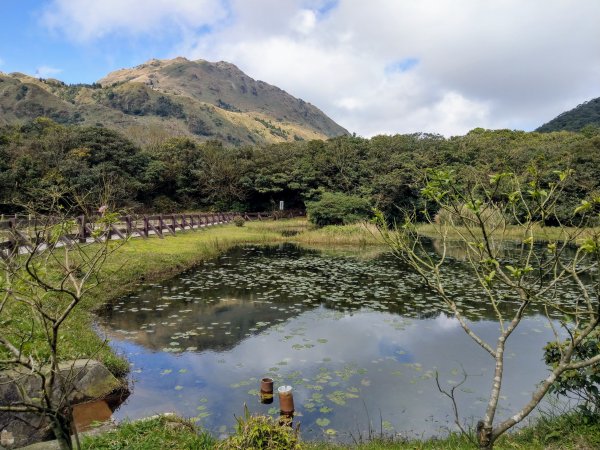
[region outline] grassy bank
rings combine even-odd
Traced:
[[[247,243],[272,244],[288,241],[306,245],[332,248],[336,246],[355,247],[378,243],[365,227],[358,225],[343,227],[327,227],[315,230],[304,218],[288,220],[247,222],[242,228],[232,224],[191,231],[181,232],[161,239],[154,237],[147,239],[136,238],[129,241],[109,257],[102,268],[101,277],[104,280],[98,288],[93,290],[73,312],[63,327],[63,336],[60,347],[60,357],[64,360],[92,357],[101,361],[116,375],[123,375],[128,369],[128,363],[114,354],[93,329],[93,312],[115,299],[138,288],[141,283],[158,282],[169,278],[205,260],[213,258],[233,246]],[[42,333],[35,334],[29,346],[43,353],[46,347]],[[28,317],[26,307],[16,305],[8,314],[14,317]],[[21,327],[23,333],[27,332],[31,324],[25,319],[13,324]]]
[[[138,288],[140,283],[157,282],[169,278],[205,260],[215,257],[233,246],[246,243],[271,244],[283,242],[294,242],[310,248],[325,249],[330,253],[337,255],[351,254],[371,258],[384,250],[373,226],[362,224],[316,228],[304,219],[275,220],[248,222],[241,228],[232,224],[193,231],[180,232],[175,236],[166,236],[163,240],[156,237],[145,239],[137,238],[131,240],[110,256],[103,268],[102,275],[104,282],[87,296],[80,306],[76,308],[66,323],[60,348],[61,360],[92,357],[101,360],[116,375],[123,375],[128,369],[127,362],[116,356],[93,330],[93,312],[113,300]],[[545,228],[538,230],[540,236],[550,240],[560,239],[568,230]],[[42,352],[46,345],[41,343],[44,337],[40,332],[29,345]],[[419,225],[419,233],[430,236],[437,235],[433,225]],[[23,308],[9,312],[15,317],[27,317],[27,311]],[[518,239],[517,230],[508,230],[506,238]],[[22,320],[22,331],[27,332],[31,324],[26,320]]]
[[[585,239],[595,233],[600,232],[600,228],[595,228],[581,229],[569,227],[548,227],[534,226],[531,231],[536,241],[545,242]],[[444,231],[449,239],[461,239],[461,236],[469,236],[471,232],[476,236],[481,237],[481,233],[479,229],[456,226],[444,228],[435,224],[419,224],[416,229],[421,235],[434,238],[439,237]],[[499,229],[492,233],[491,238],[499,240],[508,240],[521,241],[529,237],[525,232],[523,227],[513,225],[509,225],[504,229]]]
[[[219,441],[185,421],[177,418],[160,417],[150,420],[122,424],[115,430],[95,437],[85,438],[82,448],[90,450],[111,450],[130,449],[134,450],[191,449],[232,449],[237,447],[228,445],[228,441]],[[543,417],[534,424],[515,433],[505,435],[497,442],[494,448],[500,450],[565,450],[569,449],[588,450],[600,448],[600,423],[585,424],[581,416],[574,414],[553,417]],[[367,450],[470,450],[477,447],[466,437],[454,434],[442,438],[425,440],[383,439],[374,438],[368,442],[342,445],[324,442],[300,442],[298,448],[305,450],[341,450],[346,449]],[[280,446],[256,446],[252,448],[290,450]],[[264,428],[261,437],[266,443]],[[251,434],[246,427],[246,438]]]
[[[68,321],[61,347],[61,356],[65,359],[90,356],[102,360],[115,374],[125,374],[129,364],[113,354],[108,346],[104,344],[92,328],[94,317],[93,312],[112,300],[139,288],[139,284],[157,282],[169,278],[205,260],[215,257],[233,246],[246,243],[271,244],[289,241],[320,249],[361,248],[360,252],[370,255],[377,253],[379,243],[373,230],[360,225],[315,229],[302,219],[256,222],[248,223],[243,227],[228,225],[181,233],[161,239],[133,239],[111,256],[103,268],[104,283],[88,296]],[[202,433],[183,420],[167,426],[163,418],[149,421],[122,425],[114,432],[86,440],[85,448],[93,449],[214,448],[217,444],[214,438]],[[600,448],[600,431],[597,425],[585,426],[576,415],[548,420],[542,419],[536,425],[502,439],[496,447],[502,449],[517,449]],[[463,437],[452,435],[444,439],[424,441],[376,440],[351,447],[364,450],[409,449],[460,449],[473,448],[472,444]],[[310,449],[336,450],[349,447],[320,442],[302,444],[303,448]]]

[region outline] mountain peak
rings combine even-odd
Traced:
[[[78,84],[69,86],[57,80],[43,79],[22,74],[11,74],[0,78],[1,86],[0,109],[5,112],[0,117],[0,124],[46,116],[59,122],[103,126],[126,132],[132,139],[143,144],[157,136],[164,139],[170,136],[189,136],[199,140],[216,139],[236,145],[327,138],[347,134],[346,130],[337,124],[316,107],[293,96],[275,86],[251,78],[235,65],[225,61],[211,62],[200,59],[193,61],[183,57],[170,59],[151,59],[135,67],[116,70],[92,85]]]
[[[235,65],[225,61],[211,62],[200,59],[191,61],[183,57],[163,60],[153,59],[131,69],[122,69],[109,74],[98,82],[104,87],[127,83],[141,83],[153,90],[167,94],[184,97],[216,106],[231,112],[266,114],[279,122],[289,122],[309,127],[327,137],[331,137],[347,133],[347,131],[328,118],[322,111],[310,104],[294,97],[281,89],[264,82],[256,80],[248,76]]]

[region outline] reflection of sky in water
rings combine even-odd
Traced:
[[[349,304],[333,309],[324,306],[320,298],[337,299],[340,293],[330,286],[350,285],[340,260],[310,255],[310,267],[302,262],[303,255],[293,250],[291,256],[300,266],[287,272],[283,270],[286,254],[233,253],[221,260],[225,265],[213,264],[159,287],[144,289],[107,315],[104,326],[112,341],[112,345],[132,362],[133,394],[116,413],[117,418],[135,418],[168,411],[199,418],[199,423],[218,434],[235,423],[234,415],[241,416],[245,403],[252,412],[278,414],[278,402],[261,406],[257,396],[259,379],[266,375],[274,376],[276,385],[292,384],[303,437],[310,439],[321,436],[325,429],[337,430],[341,439],[367,431],[369,416],[378,432],[380,417],[397,432],[431,435],[452,427],[450,403],[436,389],[434,375],[438,370],[441,384],[448,387],[462,379],[462,367],[470,376],[460,389],[458,400],[462,416],[479,418],[483,414],[493,368],[492,358],[468,338],[455,319],[443,313],[401,314]],[[510,410],[523,404],[546,372],[540,351],[552,334],[541,315],[526,318],[516,334],[509,340],[501,406]],[[373,263],[351,262],[350,274],[359,274],[363,266],[375,293],[386,292],[382,300],[399,302],[404,293],[376,287],[390,285],[390,273]],[[277,291],[278,276],[299,280],[316,274],[330,268],[329,293],[322,284],[311,291],[320,293],[312,302],[303,303],[302,298],[312,289],[300,286],[301,295],[293,294],[293,286],[287,285],[285,291]],[[249,271],[244,261],[253,259],[264,269],[271,258],[279,258],[278,274],[253,275],[257,287],[245,290],[231,282],[233,270]],[[473,323],[474,330],[493,343],[498,331],[496,321],[483,318]],[[209,284],[194,284],[193,279],[205,279],[207,270],[221,272]],[[259,298],[266,290],[270,292],[269,299]],[[164,305],[157,311],[151,306],[157,302]],[[262,277],[275,279],[275,286]],[[416,302],[410,309],[419,309]]]

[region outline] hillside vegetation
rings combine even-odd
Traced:
[[[562,113],[558,116],[540,127],[535,131],[541,132],[564,131],[579,131],[586,127],[600,127],[600,98],[596,98],[589,101],[585,102],[570,110]]]
[[[123,69],[110,74],[97,83],[68,85],[56,79],[37,79],[21,73],[0,74],[0,125],[22,124],[35,118],[47,117],[59,123],[104,127],[124,133],[137,144],[142,146],[163,141],[171,137],[184,136],[199,142],[211,139],[234,145],[285,142],[327,138],[347,134],[347,130],[338,125],[314,106],[292,96],[276,87],[249,77],[233,65],[225,62],[190,61],[184,58],[169,60],[153,60],[131,69]]]
[[[490,131],[477,128],[464,136],[449,138],[428,134],[377,136],[370,139],[346,136],[326,140],[315,140],[237,147],[227,146],[218,141],[196,142],[187,138],[171,138],[158,143],[138,146],[119,133],[100,127],[87,127],[58,124],[48,119],[38,119],[20,126],[0,127],[0,213],[18,212],[18,205],[31,204],[43,208],[51,196],[61,193],[65,202],[80,202],[83,208],[97,208],[109,196],[114,208],[132,212],[208,209],[248,211],[271,210],[284,200],[286,208],[303,207],[308,202],[320,199],[324,192],[341,193],[367,200],[367,206],[377,207],[392,217],[400,217],[399,207],[421,213],[426,205],[420,191],[427,168],[447,168],[456,171],[465,184],[491,173],[508,171],[523,175],[525,182],[533,176],[552,181],[553,171],[570,168],[575,171],[561,198],[562,217],[567,221],[581,200],[600,191],[600,132],[590,133],[555,132],[551,133],[530,133],[506,130]],[[528,171],[531,165],[537,167],[535,172]]]

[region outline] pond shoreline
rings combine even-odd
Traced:
[[[333,245],[345,248],[373,248],[380,244],[370,231],[357,226],[331,228],[327,230],[310,231],[305,220],[286,220],[285,221],[252,223],[245,227],[223,226],[213,229],[188,232],[162,240],[156,239],[131,241],[119,251],[119,261],[109,261],[105,275],[111,279],[110,285],[93,293],[86,301],[75,320],[84,320],[83,326],[88,328],[93,337],[87,332],[83,338],[88,340],[88,349],[101,343],[101,339],[92,328],[96,318],[94,313],[106,307],[119,298],[138,289],[141,283],[153,283],[167,280],[198,265],[207,260],[218,256],[234,246],[246,244],[261,244],[265,245],[289,242],[315,248],[327,248]],[[99,357],[118,378],[128,379],[129,363],[122,357],[114,354],[106,345]],[[127,270],[122,270],[122,260],[133,261],[137,264],[129,264]],[[289,235],[283,232],[288,229],[302,229],[300,233]],[[83,336],[76,334],[79,340]]]

